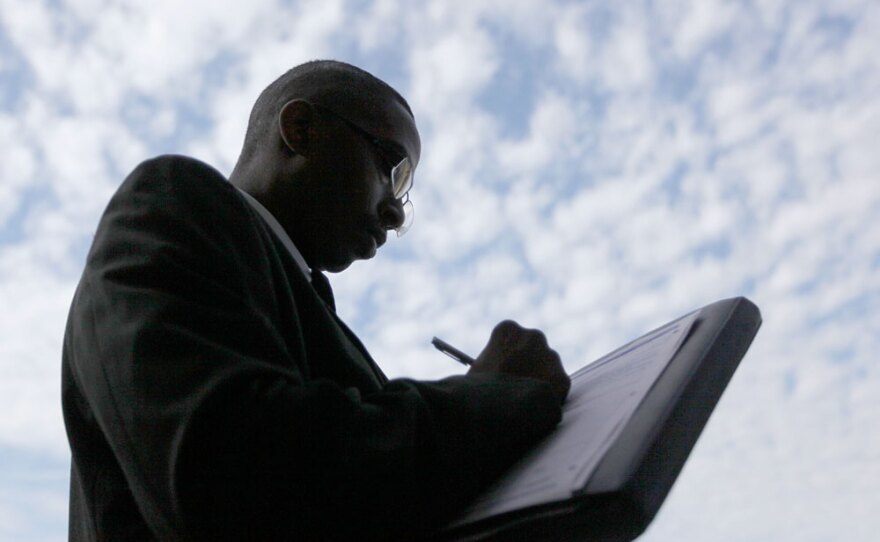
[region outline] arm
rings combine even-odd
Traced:
[[[254,245],[252,225],[214,219],[220,208],[244,205],[231,194],[207,199],[196,190],[204,171],[169,171],[149,166],[140,168],[126,183],[125,194],[111,201],[94,244],[73,313],[76,323],[73,342],[75,378],[122,467],[139,509],[155,532],[172,532],[189,539],[292,537],[316,532],[328,537],[384,538],[408,536],[440,523],[557,423],[561,413],[552,386],[532,379],[487,372],[435,382],[392,381],[381,391],[364,397],[329,380],[309,379],[300,368],[302,361],[284,338],[271,311],[261,309],[270,277]],[[170,182],[171,176],[185,176],[184,182]]]

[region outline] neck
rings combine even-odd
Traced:
[[[271,168],[266,164],[261,164],[261,161],[254,159],[246,161],[239,159],[230,175],[229,180],[233,185],[241,189],[255,197],[260,193],[266,192],[266,188],[270,185],[270,178]],[[257,198],[262,204],[262,198]]]
[[[284,229],[310,268],[325,270],[324,266],[314,260],[312,247],[309,237],[300,236],[297,225],[302,223],[307,215],[297,204],[300,198],[292,188],[297,184],[294,179],[298,173],[283,171],[278,161],[268,160],[252,159],[247,161],[239,160],[229,178],[231,183],[258,201]]]

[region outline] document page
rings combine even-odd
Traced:
[[[604,455],[650,389],[680,347],[697,316],[697,311],[672,322],[632,342],[586,366],[572,375],[572,387],[564,408],[563,418],[557,429],[521,460],[493,486],[473,503],[451,526],[467,523],[505,512],[543,503],[567,499],[584,486]]]

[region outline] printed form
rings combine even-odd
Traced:
[[[668,324],[632,342],[588,365],[573,374],[571,391],[563,409],[563,418],[558,428],[520,461],[463,513],[451,526],[471,522],[493,515],[538,504],[567,499],[584,486],[602,458],[685,339],[699,312],[694,312]]]

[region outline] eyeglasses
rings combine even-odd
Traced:
[[[403,222],[395,230],[398,237],[404,235],[411,227],[414,217],[414,210],[412,202],[409,198],[409,192],[412,186],[414,169],[409,157],[405,156],[394,164],[394,160],[401,154],[397,147],[389,142],[376,137],[345,117],[324,106],[317,106],[332,114],[344,122],[356,132],[362,136],[375,148],[383,163],[390,166],[392,164],[389,177],[394,198],[400,201],[404,214]]]

